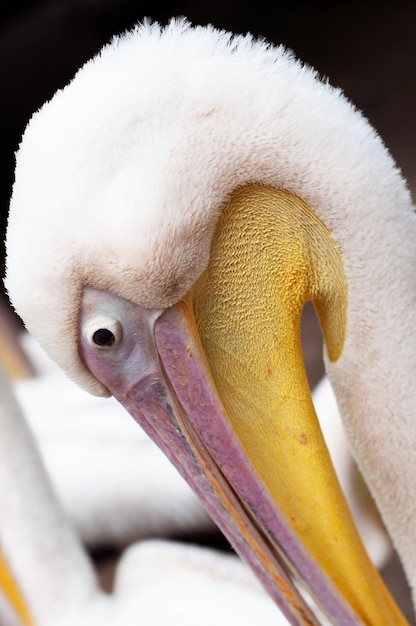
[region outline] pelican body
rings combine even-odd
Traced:
[[[7,233],[7,288],[14,306],[27,327],[68,375],[93,393],[116,397],[172,460],[243,558],[249,563],[292,625],[318,623],[292,578],[299,579],[335,624],[405,624],[404,620],[365,554],[339,487],[315,415],[302,362],[298,324],[305,301],[313,300],[324,334],[326,368],[337,397],[354,454],[376,500],[412,584],[416,576],[416,556],[413,544],[415,439],[413,387],[416,358],[414,323],[416,218],[406,184],[377,134],[346,98],[282,48],[207,27],[191,27],[185,20],[173,20],[167,27],[146,23],[112,42],[31,119],[19,149]]]

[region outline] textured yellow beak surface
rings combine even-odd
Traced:
[[[305,301],[312,300],[317,310],[330,360],[336,360],[341,355],[344,341],[348,296],[342,261],[329,232],[307,204],[288,192],[261,186],[249,186],[236,191],[225,208],[214,238],[209,267],[193,290],[193,304],[198,328],[212,374],[234,430],[260,478],[307,549],[366,625],[379,626],[406,623],[365,552],[340,489],[314,410],[303,364],[300,336],[300,318]]]

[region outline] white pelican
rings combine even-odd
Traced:
[[[93,591],[97,591],[93,570],[74,532],[57,505],[32,438],[2,371],[0,371],[1,400],[0,405],[0,495],[0,572],[1,592],[0,613],[1,623],[7,625],[17,623],[32,626],[37,623],[53,623],[59,607],[69,615],[74,603],[82,607]]]
[[[112,43],[82,69],[68,87],[55,95],[31,120],[19,150],[8,228],[7,288],[18,313],[49,354],[77,382],[94,393],[115,396],[158,443],[203,500],[208,510],[294,625],[315,620],[285,573],[294,571],[336,624],[400,624],[405,623],[365,554],[336,481],[314,413],[301,360],[299,318],[306,299],[315,302],[326,343],[326,368],[337,396],[354,453],[374,495],[412,585],[416,582],[416,557],[412,534],[415,503],[413,400],[411,393],[416,356],[412,315],[416,298],[414,271],[416,218],[406,185],[377,134],[345,98],[279,47],[174,20],[166,29],[148,23]]]

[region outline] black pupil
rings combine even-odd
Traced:
[[[93,336],[93,340],[96,345],[103,346],[110,346],[115,342],[115,337],[113,333],[108,329],[102,328],[94,332]]]

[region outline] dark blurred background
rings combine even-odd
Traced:
[[[1,236],[0,259],[2,276],[4,272],[4,234],[14,169],[14,154],[25,126],[32,113],[69,81],[79,67],[113,36],[146,17],[165,23],[170,17],[184,15],[195,24],[208,24],[239,33],[249,32],[290,48],[304,61],[312,65],[334,85],[341,87],[358,108],[362,110],[384,139],[413,190],[416,185],[415,167],[416,151],[413,147],[416,122],[414,111],[416,103],[416,2],[400,0],[386,2],[346,1],[342,2],[295,0],[291,2],[238,0],[202,2],[194,1],[163,2],[131,0],[3,0],[0,4],[0,168],[0,220]],[[313,386],[322,374],[321,339],[311,315],[307,317],[306,329],[311,330],[304,347]],[[396,559],[383,573],[407,614],[411,615],[410,601],[399,565]],[[0,286],[0,300],[5,296]]]

